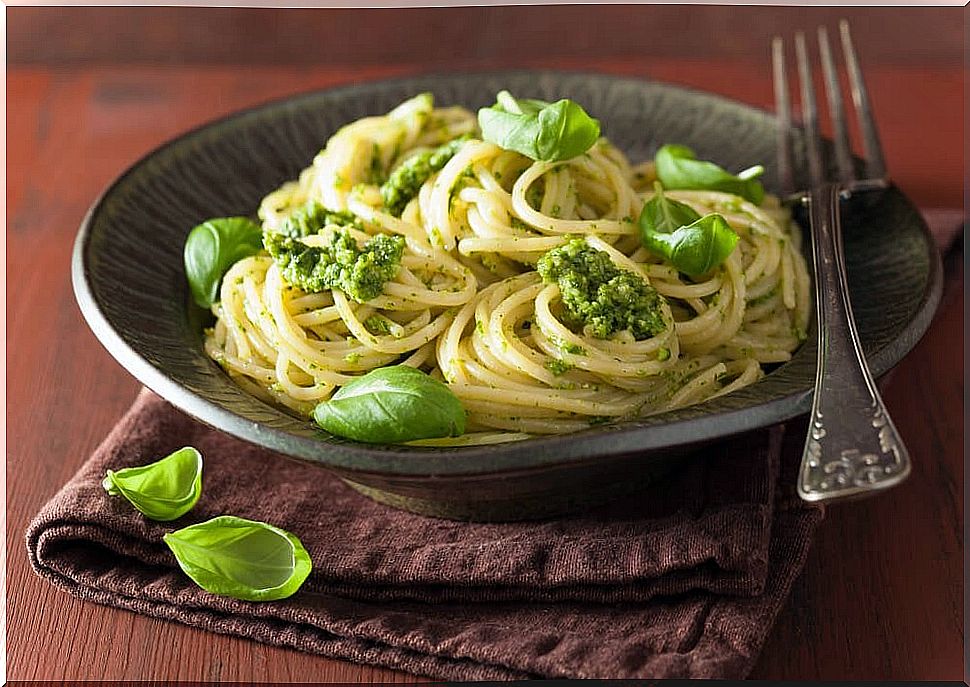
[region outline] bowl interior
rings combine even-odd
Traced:
[[[76,243],[73,270],[75,292],[84,315],[108,350],[140,381],[183,410],[217,428],[281,453],[353,472],[410,475],[489,473],[588,459],[594,456],[683,446],[780,422],[808,410],[815,365],[813,337],[787,362],[754,385],[703,404],[644,419],[600,426],[574,434],[490,446],[441,449],[364,445],[335,438],[243,392],[202,352],[202,328],[207,315],[190,303],[181,257],[184,240],[191,227],[212,216],[253,214],[262,196],[298,174],[341,125],[364,116],[383,113],[417,92],[432,91],[440,104],[460,104],[472,109],[492,103],[496,91],[506,88],[518,95],[546,99],[573,98],[601,120],[603,132],[635,162],[651,156],[665,142],[691,145],[699,155],[734,170],[760,163],[769,167],[765,185],[773,189],[774,121],[768,114],[721,98],[668,85],[600,75],[551,72],[504,72],[424,76],[356,85],[307,94],[255,108],[189,132],[143,158],[118,179],[96,202],[84,220]],[[853,308],[871,367],[878,376],[898,362],[926,330],[939,296],[938,256],[918,212],[898,190],[853,200],[844,213],[845,244]]]

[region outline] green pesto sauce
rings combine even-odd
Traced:
[[[377,335],[388,334],[390,331],[390,323],[383,317],[376,315],[372,315],[365,320],[364,323],[365,328],[371,333]]]
[[[764,294],[748,301],[748,306],[751,307],[761,305],[767,302],[777,295],[778,291],[778,287],[776,286]]]
[[[331,211],[318,202],[311,200],[291,213],[284,221],[279,229],[279,233],[290,238],[300,238],[320,233],[327,225],[350,226],[361,229],[363,224],[356,216],[349,212],[343,211]]]
[[[459,150],[466,141],[470,139],[470,135],[464,135],[453,140],[432,151],[421,153],[410,158],[393,171],[387,181],[382,184],[380,190],[382,200],[389,213],[395,216],[400,216],[410,200],[417,195],[421,187],[433,173],[441,170],[445,165]]]
[[[279,266],[283,277],[287,282],[309,293],[338,289],[351,299],[361,303],[371,300],[381,294],[385,283],[396,275],[402,256],[405,242],[403,237],[377,234],[361,249],[347,230],[336,230],[329,245],[321,247],[309,246],[300,241],[284,235],[270,232],[263,235],[264,246]]]
[[[373,143],[371,162],[370,162],[366,179],[366,183],[376,185],[382,184],[386,179],[381,153],[380,147],[377,143]]]
[[[576,344],[557,338],[553,342],[561,351],[575,355],[586,356],[587,352],[585,348]]]
[[[544,196],[544,180],[540,179],[531,184],[526,193],[526,198],[527,202],[533,209],[538,211],[541,205],[542,200]]]
[[[556,376],[563,375],[575,366],[558,359],[550,359],[545,363],[544,367]]]
[[[449,199],[449,212],[453,209],[454,203],[462,189],[471,186],[475,183],[476,179],[474,172],[470,164],[463,171],[461,175],[455,183],[450,192]]]
[[[532,231],[532,227],[528,224],[517,217],[513,216],[510,216],[510,225],[513,229],[530,232]]]
[[[556,283],[559,287],[564,308],[563,319],[568,326],[578,328],[588,327],[592,336],[605,339],[620,331],[629,330],[636,340],[648,339],[666,328],[661,311],[662,297],[637,274],[617,267],[606,253],[590,247],[583,238],[578,238],[548,252],[539,260],[537,268],[545,283]]]

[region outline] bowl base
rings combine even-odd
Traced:
[[[341,480],[358,492],[379,503],[416,514],[443,519],[479,522],[506,522],[548,519],[589,510],[613,501],[633,496],[662,479],[673,469],[690,458],[682,454],[665,456],[662,460],[655,459],[618,479],[594,479],[587,473],[580,479],[573,480],[561,474],[558,480],[536,479],[526,495],[522,493],[520,481],[511,478],[506,493],[490,484],[489,494],[476,493],[475,489],[450,490],[446,487],[435,491],[434,497],[409,493],[410,489],[397,490],[387,485],[372,486],[344,476]]]

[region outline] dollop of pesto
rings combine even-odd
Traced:
[[[620,331],[629,330],[636,340],[648,339],[666,328],[661,310],[663,297],[637,274],[617,267],[607,253],[591,248],[583,238],[577,238],[546,253],[538,262],[537,268],[545,283],[554,283],[559,286],[563,307],[563,320],[568,326],[580,329],[586,327],[592,336],[605,339]]]
[[[280,233],[268,232],[263,237],[264,246],[279,266],[283,277],[288,283],[310,293],[334,289],[340,290],[349,298],[360,303],[371,300],[383,292],[384,284],[395,276],[399,267],[405,244],[404,237],[379,234],[373,237],[361,248],[347,229],[339,229],[334,232],[330,244],[322,247],[310,246],[298,240]]]
[[[278,231],[283,235],[292,238],[300,238],[319,233],[329,224],[341,226],[353,226],[359,229],[363,228],[361,222],[353,213],[346,211],[333,211],[326,208],[317,201],[311,200],[291,213],[284,221]]]
[[[383,202],[389,213],[399,217],[411,199],[417,195],[421,187],[433,173],[441,170],[471,136],[466,134],[455,139],[431,151],[427,151],[411,157],[393,171],[387,181],[382,184],[380,191]]]

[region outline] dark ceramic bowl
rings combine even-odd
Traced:
[[[597,427],[573,434],[484,447],[428,448],[365,445],[335,438],[241,391],[202,351],[202,329],[208,315],[191,304],[182,264],[182,246],[189,229],[208,217],[254,213],[260,199],[304,168],[337,127],[364,116],[382,113],[418,92],[433,91],[437,102],[476,108],[489,104],[503,87],[523,97],[575,99],[601,120],[604,133],[634,160],[649,158],[665,141],[683,143],[732,170],[774,161],[775,124],[771,115],[725,99],[664,84],[592,74],[544,72],[505,72],[425,76],[342,87],[274,102],[203,126],[161,147],[129,168],[94,204],[80,227],[73,259],[73,284],[82,312],[101,343],[137,379],[181,409],[216,428],[275,451],[333,470],[361,491],[393,505],[445,517],[492,519],[532,517],[582,507],[639,485],[706,443],[783,421],[809,411],[816,349],[812,342],[759,382],[728,396],[658,416]],[[917,210],[898,190],[892,189],[847,206],[844,217],[851,299],[870,366],[876,375],[884,374],[912,348],[929,325],[940,295],[940,266],[934,244]]]

